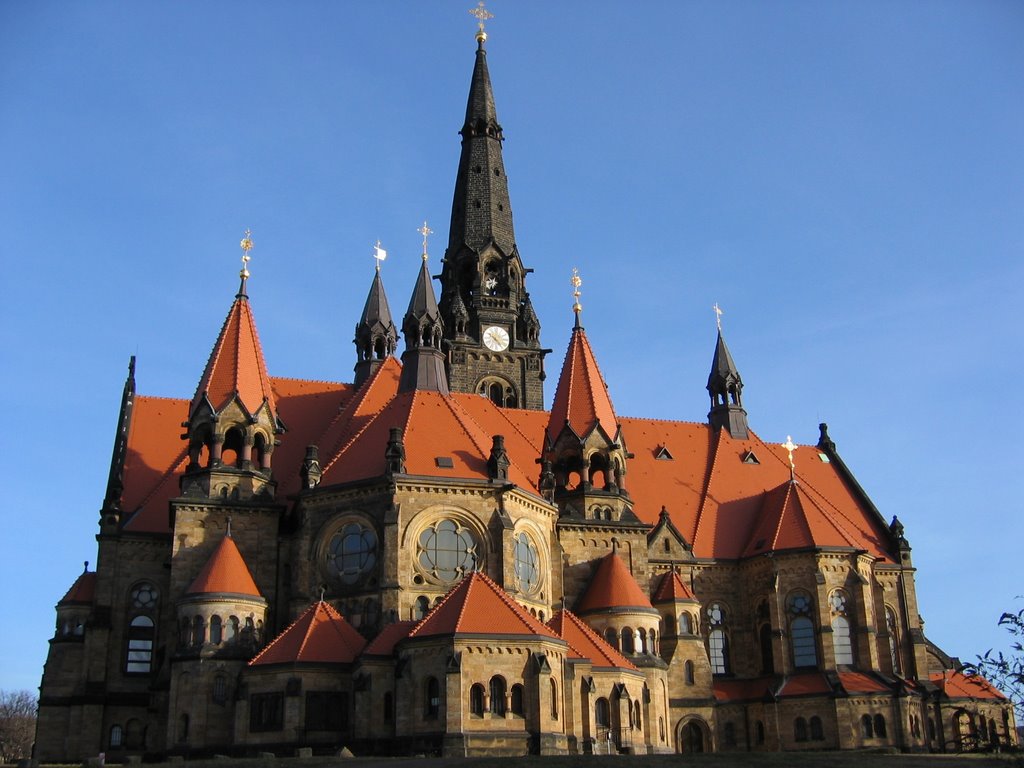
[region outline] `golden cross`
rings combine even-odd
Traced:
[[[794,450],[798,447],[793,442],[791,436],[787,436],[787,441],[781,445],[783,448],[787,449],[789,455],[789,459],[791,470],[791,476],[795,474],[795,465],[793,455]]]
[[[722,329],[721,318],[724,313],[723,311],[716,302],[713,306],[713,310],[716,315],[716,320],[717,326],[719,333]]]
[[[240,242],[240,246],[243,252],[242,259],[242,268],[240,275],[243,279],[248,278],[250,273],[246,267],[251,258],[249,254],[253,247],[253,241],[251,237],[251,230],[247,228],[243,238]]]
[[[425,220],[421,228],[416,230],[422,235],[423,239],[422,248],[423,248],[422,255],[423,260],[427,260],[428,256],[427,251],[428,235],[433,234],[433,230],[429,229]]]
[[[480,0],[476,8],[470,9],[469,13],[478,19],[478,28],[477,39],[481,41],[486,40],[487,36],[484,30],[485,22],[490,19],[494,18],[493,14],[486,10],[484,0]]]
[[[571,285],[572,285],[574,289],[573,293],[574,299],[573,311],[578,315],[582,310],[582,306],[579,301],[581,294],[580,287],[582,284],[582,279],[579,275],[578,269],[574,267],[572,271]]]

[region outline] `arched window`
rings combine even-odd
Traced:
[[[500,676],[496,675],[489,681],[490,705],[490,712],[497,716],[504,716],[506,711],[506,703],[505,699],[506,693],[506,681]]]
[[[899,650],[900,646],[897,617],[895,611],[890,607],[886,605],[885,610],[886,625],[888,632],[889,653],[892,666],[893,675],[901,675],[901,670],[900,655]]]
[[[812,611],[812,604],[810,596],[806,592],[798,591],[791,594],[787,601],[787,605],[790,617],[790,632],[793,656],[793,663],[796,668],[810,668],[817,667],[816,647],[814,627],[811,619]]]
[[[608,627],[605,632],[605,639],[607,643],[617,650],[619,649],[618,634],[616,630],[612,627]]]
[[[598,726],[605,727],[610,727],[610,709],[608,700],[604,697],[597,699],[595,706],[595,721]]]
[[[820,717],[816,716],[812,716],[810,719],[810,736],[811,740],[819,741],[824,739],[822,721]]]
[[[154,621],[149,617],[142,614],[131,619],[128,630],[128,638],[126,668],[126,673],[139,674],[149,673],[152,668],[153,651],[155,632]]]
[[[426,718],[432,719],[438,717],[440,709],[440,687],[437,679],[433,677],[428,677],[424,687],[425,700],[424,705],[424,713]]]
[[[482,685],[478,683],[473,685],[470,690],[470,713],[475,716],[482,717],[484,710],[484,689]]]
[[[558,699],[558,689],[556,681],[553,678],[549,680],[550,686],[550,695],[551,703],[550,710],[552,720],[557,720],[559,716]]]
[[[237,638],[239,631],[239,619],[235,616],[230,616],[227,622],[225,630],[225,640],[229,642],[234,640]]]
[[[390,692],[385,692],[383,699],[383,717],[384,721],[389,723],[393,721],[394,717],[394,703],[393,694]]]
[[[108,744],[110,749],[118,749],[122,747],[123,741],[123,732],[122,727],[118,724],[116,724],[111,726],[109,734],[109,740]]]
[[[762,746],[765,742],[765,728],[763,722],[758,720],[754,723],[755,743]]]
[[[639,638],[636,648],[636,652],[640,654],[645,654],[650,652],[650,647],[648,643],[647,634],[646,630],[643,627],[636,631]]]
[[[647,648],[647,652],[653,655],[659,653],[659,647],[657,643],[657,635],[656,630],[651,629],[649,635],[649,642]]]
[[[227,699],[227,679],[225,675],[219,674],[214,678],[211,696],[214,703],[219,704],[224,704]]]
[[[633,707],[633,723],[635,728],[642,731],[641,707],[639,701],[635,701]]]
[[[836,590],[831,593],[829,601],[832,617],[833,643],[835,655],[835,664],[840,665],[852,665],[854,661],[848,610],[849,598],[843,590]]]
[[[808,737],[806,720],[802,717],[798,717],[794,722],[794,737],[795,741],[800,742],[806,741]]]
[[[874,730],[876,738],[886,738],[887,734],[886,723],[884,716],[880,714],[876,714],[874,717]]]
[[[197,616],[193,617],[192,634],[192,641],[194,645],[199,646],[203,645],[205,642],[205,623],[202,616]]]
[[[861,717],[861,722],[862,734],[865,739],[869,739],[874,737],[874,729],[872,719],[870,715],[866,714]]]
[[[510,696],[510,706],[512,714],[521,716],[524,714],[523,705],[523,686],[520,684],[515,684],[511,687]]]
[[[687,660],[684,665],[684,680],[687,685],[693,685],[695,681],[694,666],[693,662],[691,660]]]
[[[417,621],[423,619],[429,611],[430,607],[428,598],[424,596],[421,596],[416,599],[412,609],[412,619]]]
[[[706,609],[710,628],[708,639],[709,658],[712,674],[726,674],[730,672],[728,639],[725,629],[726,613],[722,605],[718,603],[713,603]]]
[[[222,641],[222,621],[220,617],[215,615],[210,618],[210,644],[219,645]]]
[[[679,615],[679,632],[683,635],[692,635],[693,633],[692,619],[689,613],[684,612]]]
[[[539,558],[537,548],[526,533],[522,532],[516,536],[513,550],[514,558],[514,571],[521,590],[528,593],[535,591],[540,584]]]
[[[624,627],[621,632],[622,645],[621,648],[622,652],[628,654],[634,654],[636,651],[634,643],[634,633],[632,629],[628,627]]]
[[[352,585],[357,583],[375,567],[377,559],[378,542],[376,533],[370,527],[354,522],[345,525],[331,537],[327,545],[326,560],[328,574],[335,581],[343,585]]]

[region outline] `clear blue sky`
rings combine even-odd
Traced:
[[[582,271],[584,320],[619,414],[704,421],[715,325],[711,304],[722,304],[726,337],[743,376],[751,425],[765,440],[814,443],[821,420],[883,514],[903,519],[919,570],[918,593],[928,635],[965,659],[1005,640],[995,620],[1022,591],[1022,455],[1016,433],[1021,415],[1024,218],[1024,4],[1017,2],[544,2],[495,0],[488,45],[518,240],[555,369],[572,327],[570,269]],[[94,538],[127,359],[137,353],[140,393],[190,398],[237,286],[238,239],[251,226],[255,243],[250,292],[269,368],[274,375],[349,381],[354,363],[353,332],[372,274],[371,244],[379,237],[390,254],[383,271],[393,309],[403,311],[418,268],[419,224],[431,222],[435,260],[443,252],[474,48],[471,2],[0,2],[0,252],[6,296],[0,307],[0,356],[5,398],[0,551],[0,689],[37,687],[58,600],[96,550]]]

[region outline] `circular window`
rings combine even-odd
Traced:
[[[540,572],[538,566],[538,551],[526,533],[521,533],[515,538],[514,551],[514,563],[515,573],[521,589],[526,592],[533,592],[540,584]]]
[[[373,530],[356,523],[349,523],[332,536],[327,547],[327,569],[330,576],[342,584],[349,585],[356,583],[360,577],[372,569],[376,562],[377,538]]]
[[[790,612],[795,615],[810,615],[812,606],[810,596],[803,592],[795,592],[789,596],[788,603]]]
[[[151,609],[155,607],[158,597],[158,592],[154,586],[148,583],[142,583],[133,588],[131,593],[131,597],[134,608],[145,609]]]
[[[447,582],[453,581],[475,567],[477,561],[476,543],[468,529],[463,528],[452,520],[442,520],[421,533],[418,542],[418,560],[420,567],[437,579]]]

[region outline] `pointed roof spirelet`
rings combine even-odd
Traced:
[[[236,594],[262,598],[249,569],[229,532],[222,539],[200,572],[186,591],[187,595],[210,594]]]
[[[440,348],[444,325],[441,318],[428,267],[427,254],[423,253],[421,267],[402,326],[406,349],[402,356],[403,366],[398,391],[403,392],[416,390],[437,391],[448,395],[449,389],[444,364],[444,356]]]
[[[354,662],[366,645],[366,640],[329,604],[321,600],[311,606],[294,622],[252,659],[249,666],[296,663],[348,664]]]
[[[614,551],[601,559],[588,587],[576,607],[575,612],[581,614],[615,608],[637,608],[643,610],[654,610],[649,598],[641,589],[626,565]]]
[[[120,508],[124,485],[124,469],[127,452],[127,441],[136,391],[135,386],[135,373],[136,357],[132,355],[129,362],[128,373],[123,390],[117,428],[111,459],[107,486],[103,506],[104,511]]]
[[[359,323],[359,328],[390,330],[394,333],[394,324],[378,267],[375,272]]]
[[[748,436],[747,414],[742,405],[742,395],[743,383],[737,367],[725,342],[721,326],[722,311],[716,303],[714,307],[718,329],[716,347],[706,387],[711,399],[711,409],[708,415],[710,426],[719,428],[725,427],[733,438],[744,439]]]

